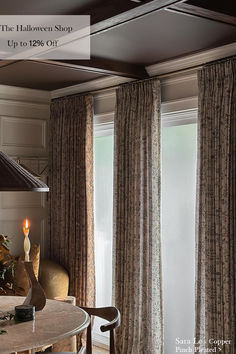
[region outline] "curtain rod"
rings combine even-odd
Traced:
[[[181,73],[192,72],[190,71],[196,70],[196,71],[203,68],[206,65],[215,64],[213,63],[222,62],[228,60],[232,58],[236,58],[236,56],[232,54],[232,56],[221,58],[223,59],[218,59],[199,65],[192,66],[185,69],[181,69],[167,73],[148,77],[149,78],[143,79],[139,79],[137,80],[135,79],[126,83],[122,83],[117,85],[113,85],[100,89],[90,90],[79,93],[76,93],[69,95],[60,96],[56,98],[52,99],[52,101],[60,99],[67,97],[71,97],[79,95],[94,94],[104,92],[111,89],[116,89],[121,86],[127,84],[131,82],[136,82],[149,80],[154,79],[159,79],[171,77],[177,75]]]

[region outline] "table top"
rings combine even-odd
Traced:
[[[5,329],[8,333],[0,335],[0,354],[8,354],[12,352],[17,352],[37,348],[46,345],[55,343],[65,338],[73,335],[82,331],[89,325],[90,321],[88,314],[81,309],[70,304],[54,300],[47,300],[46,305],[42,311],[37,311],[35,314],[35,320],[33,321],[16,323],[15,320],[7,321],[0,321],[0,329]],[[13,311],[16,305],[21,305],[24,301],[25,297],[7,296],[0,296],[0,311],[7,312]]]

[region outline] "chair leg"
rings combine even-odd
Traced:
[[[87,334],[86,349],[86,354],[92,354],[92,345],[91,330],[91,321],[90,324],[87,328]]]
[[[115,354],[115,350],[114,339],[114,334],[113,330],[110,330],[110,354]]]

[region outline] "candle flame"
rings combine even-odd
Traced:
[[[27,229],[29,228],[29,223],[28,219],[25,219],[24,224],[24,228]]]
[[[24,243],[25,258],[25,262],[29,262],[30,260],[29,256],[30,248],[29,231],[30,233],[29,227],[30,225],[28,219],[25,219],[23,223],[23,232],[25,236]]]

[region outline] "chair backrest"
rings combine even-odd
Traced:
[[[116,328],[120,326],[120,313],[118,309],[114,307],[91,308],[86,307],[80,307],[88,313],[90,317],[92,316],[96,316],[104,319],[108,321],[110,321],[106,324],[101,326],[100,328],[102,332],[110,331],[110,354],[115,354],[114,338],[114,334],[113,330]],[[92,349],[91,328],[91,323],[87,329],[87,331],[86,354],[92,354]]]

